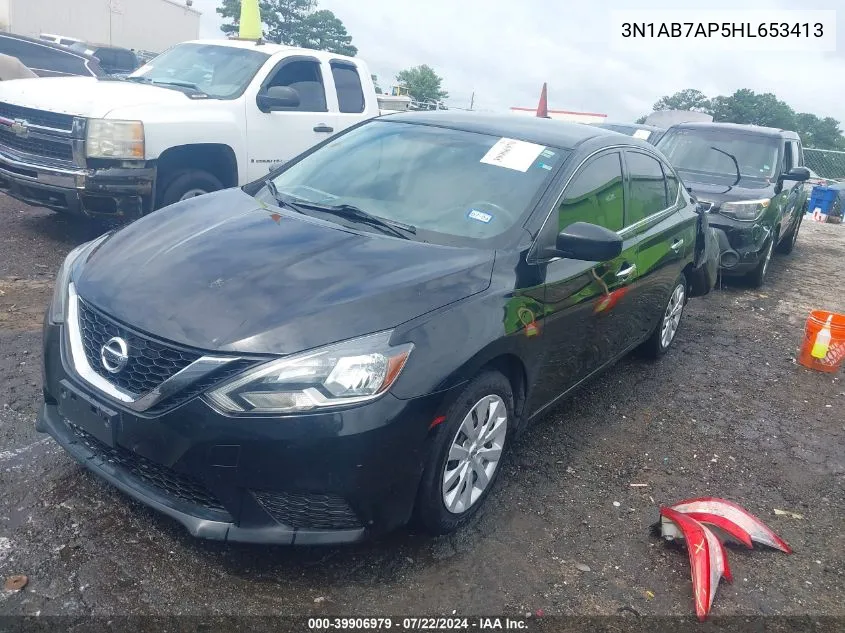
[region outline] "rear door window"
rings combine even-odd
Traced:
[[[581,168],[566,188],[559,210],[559,231],[576,222],[585,222],[599,225],[614,231],[622,229],[624,222],[623,176],[619,152],[613,152],[595,157]]]
[[[625,225],[629,226],[665,209],[670,206],[667,200],[667,189],[663,169],[658,160],[644,153],[632,151],[626,151],[625,159],[629,177],[629,188],[630,194],[627,201],[625,216]]]
[[[365,102],[363,90],[359,75],[355,66],[351,64],[332,62],[331,64],[332,74],[336,88],[339,106],[339,111],[343,113],[359,113],[364,112]]]

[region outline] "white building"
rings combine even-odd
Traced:
[[[109,44],[135,49],[160,52],[182,41],[199,38],[200,12],[190,7],[190,0],[0,0],[0,29],[17,34],[38,38],[41,32],[73,37],[92,43]]]
[[[601,123],[606,121],[607,114],[577,112],[571,111],[547,109],[548,118],[581,123]],[[511,113],[527,116],[536,116],[537,108],[519,107],[510,107]]]

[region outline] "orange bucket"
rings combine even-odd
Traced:
[[[799,354],[798,362],[804,366],[821,372],[834,373],[839,370],[845,358],[845,315],[819,310],[813,310],[807,320],[805,327],[805,334]],[[831,335],[828,351],[824,358],[815,358],[811,353],[818,334],[824,327],[831,315],[830,331]]]

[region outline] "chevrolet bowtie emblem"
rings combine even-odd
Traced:
[[[10,126],[10,130],[18,136],[23,137],[27,137],[29,133],[29,125],[27,121],[23,119],[15,119]]]

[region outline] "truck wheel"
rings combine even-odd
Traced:
[[[415,518],[429,533],[437,535],[447,534],[456,530],[478,511],[489,494],[501,469],[501,460],[506,454],[514,425],[513,394],[509,381],[500,373],[488,370],[471,381],[446,413],[445,420],[437,430],[421,482],[415,507]]]
[[[776,251],[781,254],[790,254],[793,250],[797,240],[798,234],[803,218],[803,214],[799,216],[799,217],[793,228],[781,241],[776,248]]]
[[[167,175],[161,180],[156,209],[187,199],[222,189],[223,185],[217,177],[206,171],[194,169],[177,170]]]

